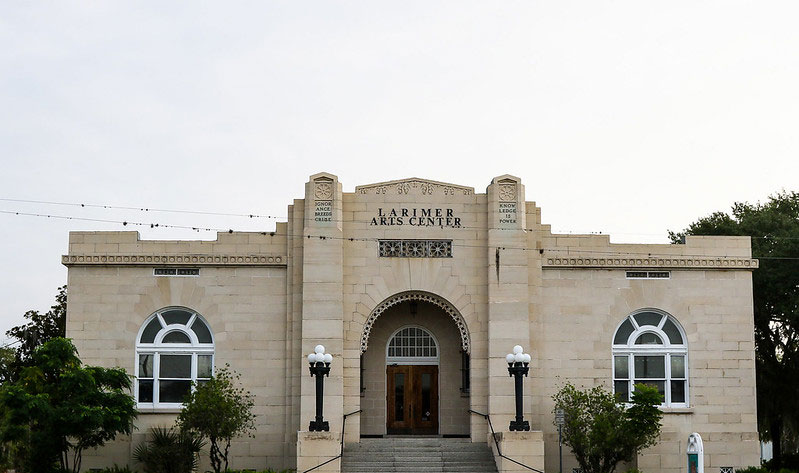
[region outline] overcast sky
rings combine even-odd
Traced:
[[[344,2],[94,2],[1,2],[0,14],[0,198],[284,216],[289,202],[302,196],[307,177],[322,170],[337,174],[348,192],[356,185],[415,176],[470,186],[483,193],[493,176],[509,173],[522,178],[528,198],[542,207],[543,219],[559,232],[611,232],[612,241],[665,242],[668,229],[677,230],[714,210],[728,210],[734,201],[761,201],[779,189],[799,190],[799,1],[531,1],[402,1]],[[69,230],[122,230],[119,224],[0,214],[0,333],[20,323],[26,309],[47,310],[67,274],[59,259],[67,250]],[[275,220],[82,208],[0,200],[0,210],[92,218],[254,230],[272,230]],[[158,239],[215,238],[215,233],[146,228],[141,237]]]

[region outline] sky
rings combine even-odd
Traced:
[[[700,217],[742,201],[758,202],[781,190],[799,190],[799,1],[712,1],[403,1],[235,1],[0,2],[0,301],[0,334],[21,323],[26,309],[48,310],[67,272],[59,257],[67,252],[68,231],[140,229],[121,221],[241,230],[271,230],[294,198],[301,198],[307,177],[323,170],[337,175],[348,193],[358,185],[417,176],[472,187],[482,193],[495,175],[514,174],[526,185],[526,198],[542,208],[543,221],[562,233],[604,232],[615,242],[665,243],[668,230],[679,230]],[[216,239],[213,232],[146,226],[139,230],[145,239]],[[25,202],[21,200],[265,216],[257,218],[100,208]],[[103,222],[17,215],[13,212],[107,220]]]

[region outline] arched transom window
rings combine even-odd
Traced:
[[[647,309],[631,314],[621,323],[614,334],[613,343],[613,370],[614,392],[624,401],[630,401],[634,384],[640,383],[655,386],[664,397],[663,405],[670,407],[688,407],[687,345],[684,332],[676,320],[664,312],[652,309]]]
[[[201,383],[211,378],[213,367],[214,344],[212,334],[207,324],[196,312],[185,308],[166,308],[150,316],[144,323],[138,335],[136,347],[136,355],[137,359],[135,373],[136,378],[135,395],[140,407],[171,408],[180,407],[186,394],[190,391],[192,382]]]
[[[438,343],[430,332],[423,328],[415,326],[408,326],[397,330],[390,338],[387,347],[386,359],[388,364],[398,363],[413,364],[437,364],[439,359]]]

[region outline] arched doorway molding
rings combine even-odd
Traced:
[[[394,306],[403,302],[410,301],[418,301],[427,302],[436,305],[447,313],[454,321],[461,337],[462,349],[465,353],[470,353],[471,345],[467,325],[465,320],[459,311],[450,303],[445,299],[435,294],[423,291],[406,291],[394,295],[386,299],[376,306],[372,311],[364,324],[360,345],[360,352],[363,353],[367,350],[369,337],[373,326],[376,321],[385,311]]]

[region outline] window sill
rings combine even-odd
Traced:
[[[140,414],[176,414],[181,412],[183,406],[166,406],[162,407],[144,406],[137,406],[137,409]]]
[[[660,407],[661,412],[665,415],[678,414],[694,414],[694,408],[690,407]]]

